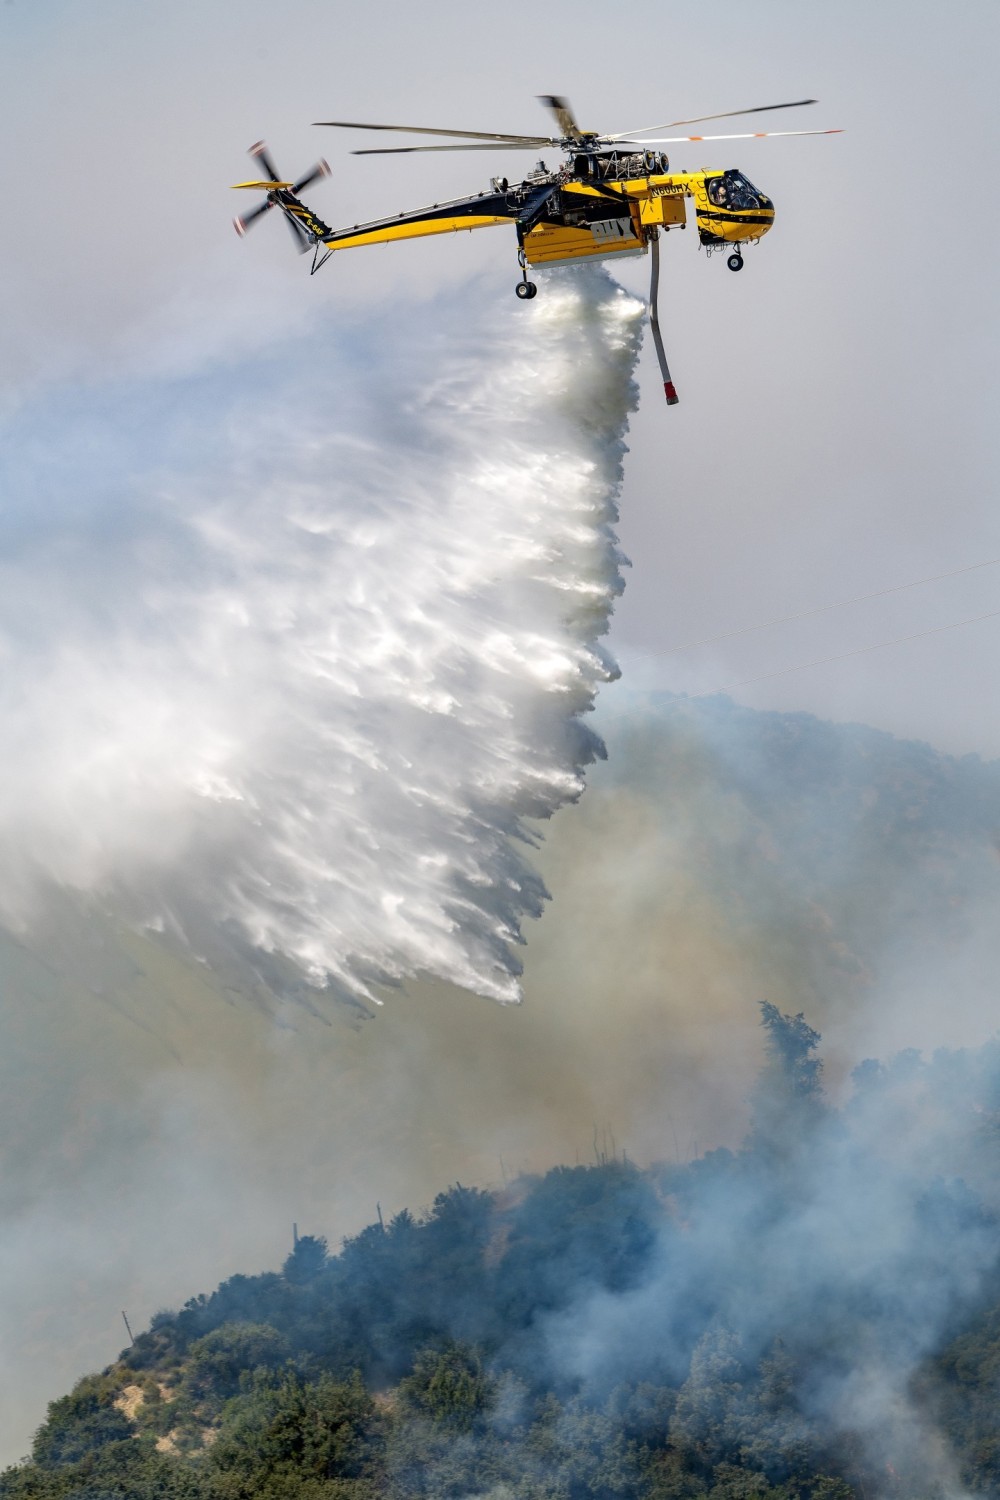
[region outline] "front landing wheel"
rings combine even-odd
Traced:
[[[526,280],[517,284],[515,289],[517,297],[522,300],[529,300],[535,297],[537,292],[537,288],[535,284]]]
[[[744,265],[744,259],[738,251],[727,258],[727,265],[730,270],[734,272],[740,271]]]

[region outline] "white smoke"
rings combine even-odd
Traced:
[[[412,316],[402,336],[388,328],[321,332],[256,362],[133,391],[97,390],[23,412],[7,446],[0,574],[0,650],[5,666],[0,716],[0,917],[12,926],[31,926],[53,886],[86,895],[201,945],[207,928],[289,961],[313,983],[356,998],[412,974],[431,974],[504,1002],[518,998],[520,920],[539,912],[546,891],[520,850],[526,818],[546,817],[583,790],[582,768],[602,747],[579,719],[616,668],[598,643],[622,584],[614,524],[643,308],[596,268],[552,273],[531,305],[490,299]]]

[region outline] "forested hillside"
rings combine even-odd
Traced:
[[[0,1476],[3,1499],[365,1500],[378,1496],[689,1500],[766,1496],[811,1500],[904,1495],[907,1500],[952,1500],[966,1492],[1000,1497],[1000,1432],[995,1391],[1000,1358],[1000,1266],[998,1262],[1000,1047],[863,1064],[850,1103],[837,1113],[824,1101],[816,1032],[764,1004],[767,1062],[754,1095],[751,1131],[740,1150],[642,1170],[616,1156],[518,1181],[499,1194],[454,1184],[420,1220],[405,1212],[371,1226],[331,1256],[322,1237],[302,1235],[280,1272],[231,1277],[213,1293],[157,1316],[117,1363],[51,1404],[28,1462]]]

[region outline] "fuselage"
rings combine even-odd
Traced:
[[[774,220],[774,204],[736,169],[671,172],[666,158],[659,153],[575,152],[562,167],[551,170],[542,162],[518,184],[494,177],[489,188],[474,195],[333,230],[287,189],[275,190],[275,197],[324,252],[506,224],[515,225],[525,261],[533,267],[645,253],[653,233],[687,227],[687,205],[690,200],[701,244],[709,248],[760,239]]]

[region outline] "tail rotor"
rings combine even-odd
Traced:
[[[237,189],[264,190],[267,195],[266,200],[246,214],[236,217],[233,222],[236,231],[242,238],[254,223],[275,207],[281,208],[299,253],[305,253],[314,245],[314,240],[303,226],[295,210],[303,208],[297,201],[298,193],[320,179],[330,175],[329,165],[322,159],[295,183],[280,179],[265,143],[261,140],[249,148],[248,154],[258,162],[267,176],[233,185]]]

